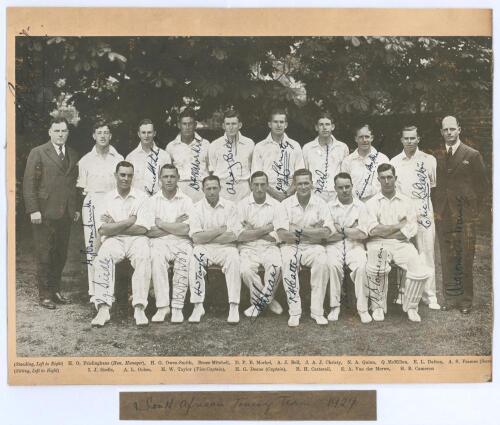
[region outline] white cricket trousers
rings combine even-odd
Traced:
[[[423,258],[418,253],[414,245],[409,242],[392,239],[381,240],[381,238],[367,243],[367,260],[368,293],[372,311],[378,308],[383,308],[386,313],[387,309],[388,274],[391,268],[390,263],[393,262],[406,271],[405,291],[402,296],[403,308],[405,312],[409,309],[413,309],[418,310],[418,305],[422,296],[426,281],[430,273]]]
[[[183,309],[185,299],[189,284],[189,262],[192,256],[192,245],[190,241],[178,238],[174,239],[169,235],[150,239],[151,249],[151,263],[152,277],[157,308],[170,306],[170,290],[168,270],[170,261],[173,263],[173,278],[171,307],[176,308]]]
[[[357,309],[359,313],[368,312],[368,288],[366,274],[366,265],[367,259],[366,252],[362,243],[356,241],[346,240],[342,240],[328,245],[327,244],[326,249],[328,260],[330,283],[330,307],[339,307],[341,299],[341,288],[344,277],[344,267],[347,266],[351,271],[350,276],[354,284],[357,303]]]
[[[420,255],[424,257],[426,266],[429,268],[430,275],[426,282],[423,295],[424,302],[429,303],[437,302],[436,289],[435,266],[435,223],[432,217],[429,221],[431,226],[425,227],[419,223],[416,238],[417,249]]]
[[[290,316],[301,315],[302,311],[300,294],[299,273],[300,266],[306,266],[311,268],[311,276],[310,280],[311,290],[311,313],[317,315],[323,315],[324,311],[323,306],[326,293],[328,278],[328,268],[326,252],[324,246],[313,244],[286,244],[281,247],[281,251],[283,263],[283,281],[288,303]]]
[[[276,245],[271,243],[253,246],[240,246],[240,268],[242,280],[249,289],[250,293],[250,303],[264,308],[272,301],[281,279],[282,267],[282,262],[280,250]],[[264,268],[264,281],[261,280],[258,271],[261,264]]]
[[[82,221],[84,233],[84,237],[85,249],[80,252],[86,256],[85,263],[87,265],[88,283],[88,293],[91,298],[91,302],[93,302],[93,297],[95,293],[93,279],[94,281],[94,271],[93,262],[97,255],[101,242],[101,237],[96,228],[96,224],[99,219],[98,214],[101,214],[101,206],[105,193],[91,193],[87,194],[84,200],[82,210]]]
[[[115,273],[115,264],[120,262],[127,258],[129,259],[134,270],[132,277],[132,305],[135,306],[141,304],[146,308],[151,275],[151,263],[149,239],[144,236],[113,236],[105,239],[100,248],[97,256],[94,262],[94,281],[95,289],[94,302],[97,309],[99,304],[104,303],[111,306],[114,299]]]
[[[207,268],[211,265],[221,266],[225,277],[229,303],[235,303],[239,304],[241,287],[240,264],[239,253],[235,246],[223,244],[202,244],[194,246],[189,266],[190,272],[189,276],[190,296],[191,303],[202,303],[205,299],[205,276],[207,273]]]

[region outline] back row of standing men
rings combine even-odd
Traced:
[[[412,320],[419,321],[414,300],[416,295],[422,295],[421,286],[412,283],[426,281],[423,300],[433,309],[439,309],[436,296],[434,265],[434,244],[435,234],[432,204],[430,196],[431,188],[436,186],[436,159],[418,149],[419,138],[416,127],[404,127],[402,134],[403,152],[391,160],[372,146],[373,134],[368,124],[356,129],[356,140],[358,147],[351,155],[346,145],[333,137],[334,123],[328,114],[321,115],[316,122],[317,138],[302,147],[286,135],[287,117],[283,110],[276,110],[271,113],[268,125],[271,131],[268,137],[255,145],[253,141],[241,135],[242,120],[234,110],[225,113],[223,125],[226,134],[211,143],[203,139],[195,132],[196,122],[193,112],[186,110],[179,117],[180,132],[177,138],[168,144],[166,150],[162,150],[154,142],[155,133],[153,123],[144,119],[139,125],[138,133],[140,140],[139,146],[126,157],[133,166],[131,183],[135,191],[151,196],[165,194],[162,186],[163,177],[160,171],[165,164],[173,164],[178,170],[175,186],[194,203],[206,199],[196,205],[196,211],[203,221],[211,217],[219,205],[223,206],[224,202],[217,199],[214,205],[210,205],[210,180],[203,180],[211,174],[219,177],[220,195],[224,199],[237,202],[255,197],[255,192],[250,194],[250,177],[252,173],[263,172],[265,176],[267,194],[279,202],[289,198],[288,212],[282,212],[280,220],[288,219],[288,224],[278,228],[289,233],[278,235],[281,241],[289,239],[286,256],[281,247],[284,265],[283,272],[290,315],[289,325],[296,326],[301,313],[296,297],[298,288],[286,283],[292,280],[298,283],[298,274],[291,266],[294,258],[304,264],[308,262],[307,257],[321,257],[318,252],[307,252],[311,247],[294,241],[299,234],[301,238],[310,238],[309,242],[343,242],[343,248],[335,256],[343,257],[341,267],[346,265],[352,268],[346,255],[349,251],[344,244],[371,236],[375,241],[379,238],[409,243],[410,238],[416,237],[416,245],[421,256],[417,258],[403,254],[407,273],[407,284],[403,292],[407,297],[402,306]],[[92,264],[97,252],[98,229],[105,224],[115,228],[107,235],[99,230],[104,237],[113,235],[118,227],[121,231],[129,226],[135,226],[136,215],[133,223],[117,225],[117,217],[123,215],[124,203],[117,202],[116,218],[109,214],[102,220],[94,215],[105,201],[106,193],[120,187],[120,179],[116,165],[124,158],[110,145],[111,133],[109,126],[101,123],[94,128],[95,148],[79,161],[79,174],[77,186],[81,188],[84,195],[83,216],[88,263]],[[342,195],[337,198],[340,189],[338,176],[340,172],[346,173],[339,180],[346,186],[350,186],[356,202],[350,201],[347,205],[355,209],[363,208],[363,203],[373,198],[373,214],[379,222],[369,229],[361,225],[351,212],[343,211],[339,220],[326,223],[325,219],[320,218],[322,208],[314,208],[314,204],[322,204],[316,198],[332,203],[341,202]],[[99,274],[95,278],[89,267],[89,288],[99,288],[101,298],[97,304],[109,304],[113,294],[109,290],[109,282],[102,285],[102,277],[110,273],[106,258],[116,256],[118,251],[125,252],[128,247],[120,246],[105,255],[100,252],[98,264]],[[199,321],[203,313],[202,300],[205,291],[197,272],[195,262],[187,267],[196,287],[191,289],[191,301],[195,303],[191,321]],[[311,276],[312,296],[311,314],[318,323],[324,324],[323,310],[313,304],[321,305],[317,299],[318,293],[326,289],[326,283],[318,286],[318,274],[325,273],[312,265]],[[446,143],[457,149],[460,143],[458,136],[460,131],[456,118],[446,117],[443,121],[442,133]],[[191,218],[188,232],[196,246],[207,244],[219,237],[223,239],[229,225],[223,221],[217,225],[226,229],[219,234],[203,235],[203,225],[194,232]],[[156,217],[155,225],[142,225],[150,232],[162,222],[164,235],[177,235],[181,227],[185,237],[185,226],[167,227],[163,218]],[[58,290],[45,291],[40,304],[52,307],[50,301],[62,302],[57,284],[51,283]],[[395,242],[398,246],[391,246],[387,253],[394,262],[408,247]],[[463,145],[474,160],[473,166],[484,169],[480,155],[474,150]],[[371,285],[364,282],[357,285],[358,309],[362,321],[368,321],[368,317],[362,315],[364,306],[360,308],[360,299],[358,292]],[[462,306],[472,301],[472,294],[461,288],[460,299],[462,312],[468,309]],[[296,184],[305,179],[310,180],[313,197],[307,194]],[[346,229],[361,227],[366,236],[349,238]],[[382,293],[382,303],[376,306],[372,317],[378,320],[383,319],[384,302]],[[339,305],[331,294],[331,320],[338,318]],[[164,247],[155,250],[168,260],[178,260],[178,252],[172,252],[170,257],[163,255],[169,249]],[[102,324],[109,320],[109,310],[96,317],[96,324]],[[272,308],[272,296],[266,296],[267,288],[256,286]],[[372,262],[374,281],[381,270],[375,258]],[[227,321],[235,322],[238,314],[233,305]],[[136,308],[136,321],[140,324],[148,321]],[[241,229],[232,232],[237,239],[226,239],[230,243],[237,241],[240,235],[246,233]],[[194,258],[214,257],[205,250],[197,253]],[[167,306],[156,306],[164,308],[158,311],[157,318],[164,318]],[[449,295],[457,288],[456,278],[452,276],[449,283],[453,286]],[[380,183],[385,181],[390,197],[385,196],[383,184],[380,193]],[[272,264],[268,264],[266,271],[267,278],[273,274]],[[52,125],[49,133],[59,126],[68,128],[64,122]],[[51,136],[53,150],[57,153],[57,140]],[[246,222],[245,230],[254,230],[255,224]],[[330,271],[330,285],[339,280]],[[393,193],[388,188],[396,182],[398,191]],[[372,288],[372,300],[378,297],[377,288]],[[230,303],[231,297],[230,280],[226,274]],[[337,233],[342,236],[329,240],[330,233]],[[142,299],[134,304],[144,307],[146,301]],[[391,162],[395,169],[379,166]],[[453,143],[448,143],[448,134],[454,134]],[[252,253],[248,252],[240,259],[251,258]],[[300,172],[304,167],[310,171],[305,175]],[[245,207],[248,213],[252,208],[251,203]],[[155,280],[155,268],[153,260],[153,283]],[[177,277],[182,276],[186,270],[180,270]],[[180,321],[178,310],[174,321]],[[329,229],[328,235],[324,234],[323,228]],[[176,276],[174,263],[174,293]],[[253,275],[245,283],[255,280]],[[141,234],[131,231],[130,236]],[[410,217],[413,210],[415,222]],[[179,217],[171,217],[174,223]],[[307,198],[306,205],[300,201]],[[141,279],[136,279],[136,288]],[[175,294],[171,305],[175,309],[174,302]],[[389,244],[385,240],[386,252]],[[214,214],[214,220],[221,218]],[[125,222],[129,217],[121,217]],[[342,210],[348,207],[339,205]],[[152,249],[153,259],[156,252]],[[255,269],[253,264],[247,267]],[[353,223],[345,224],[350,219]],[[385,257],[383,269],[387,262]],[[392,176],[394,181],[388,182]],[[445,208],[455,208],[451,205]],[[364,269],[362,275],[367,274]]]

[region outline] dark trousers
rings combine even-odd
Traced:
[[[66,216],[57,220],[49,220],[44,218],[41,224],[32,224],[35,247],[37,270],[37,278],[39,294],[40,299],[50,298],[53,293],[60,291],[61,278],[62,272],[66,262],[68,244],[70,235],[71,223],[71,219]]]
[[[472,269],[475,251],[476,234],[475,221],[471,218],[465,215],[462,209],[454,213],[447,205],[440,219],[436,219],[436,227],[440,248],[443,282],[443,292],[446,303],[449,307],[469,308],[472,306],[473,292],[473,278]]]

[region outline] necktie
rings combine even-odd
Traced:
[[[57,148],[59,148],[59,152],[58,155],[62,163],[63,161],[64,163],[65,157],[65,156],[62,149],[63,149],[63,146],[61,145]]]
[[[452,147],[450,146],[447,151],[447,161],[451,160],[452,156]]]

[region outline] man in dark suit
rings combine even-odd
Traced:
[[[40,304],[43,308],[56,309],[56,304],[66,304],[71,301],[60,293],[61,282],[61,276],[66,260],[68,243],[72,221],[78,221],[80,215],[77,203],[76,181],[78,174],[77,162],[78,158],[77,153],[66,145],[69,132],[68,123],[64,118],[56,118],[51,124],[49,131],[50,141],[32,149],[28,157],[23,182],[23,192],[26,210],[31,220],[35,245],[37,269],[37,276]]]
[[[472,308],[473,290],[473,280],[472,269],[475,249],[476,233],[476,223],[480,214],[481,205],[488,188],[488,181],[483,160],[479,152],[461,142],[459,137],[461,129],[456,118],[452,116],[447,116],[442,121],[441,133],[444,139],[445,143],[437,156],[437,186],[432,193],[433,203],[435,211],[436,225],[440,247],[445,303],[441,310],[457,308],[464,314],[468,314]]]

